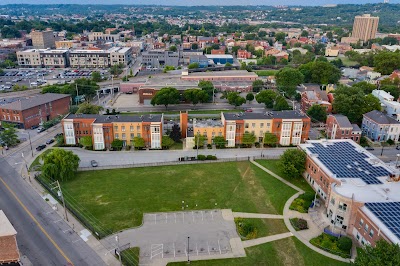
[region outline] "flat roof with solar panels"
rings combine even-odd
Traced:
[[[393,243],[400,243],[400,184],[399,171],[389,166],[378,158],[350,139],[331,139],[329,140],[310,140],[299,146],[309,157],[324,173],[337,180],[339,184],[332,184],[332,188],[337,194],[365,204],[360,209],[372,220]]]

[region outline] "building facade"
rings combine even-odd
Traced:
[[[386,113],[389,116],[397,120],[398,121],[400,121],[400,103],[394,100],[394,97],[388,92],[381,90],[374,90],[373,89],[372,94],[380,100],[381,105],[383,109]]]
[[[391,221],[400,209],[400,198],[397,192],[400,187],[399,178],[399,172],[389,166],[354,142],[348,139],[334,140],[312,140],[298,146],[307,154],[306,167],[304,177],[317,194],[325,209],[320,216],[323,226],[333,232],[351,236],[361,245],[375,245],[378,240],[383,239],[389,242],[400,243],[398,231],[400,227],[398,223],[392,224]]]
[[[150,51],[146,51],[142,53],[142,61],[144,65],[159,68],[162,66],[172,66],[176,67],[179,66],[180,56],[179,52],[175,52],[164,50],[152,50]]]
[[[353,26],[352,35],[353,38],[357,38],[362,41],[366,42],[367,41],[375,38],[378,27],[379,21],[379,17],[373,17],[369,14],[363,14],[365,15],[355,17]]]
[[[351,124],[347,117],[343,115],[337,114],[333,115],[333,114],[329,115],[328,115],[326,123],[326,130],[327,138],[332,139],[351,139],[359,144],[360,140],[362,131],[361,130],[356,124]]]
[[[47,31],[32,31],[30,35],[31,35],[32,41],[32,45],[34,48],[41,49],[54,48],[55,46],[55,39],[53,31],[49,30],[45,30]]]
[[[31,49],[23,51],[16,51],[18,63],[21,67],[46,67],[61,68],[65,68],[68,64],[68,50],[59,49],[55,50],[45,49]]]
[[[161,145],[163,128],[163,115],[123,116],[91,115],[77,114],[71,114],[62,119],[62,124],[65,144],[70,145],[77,145],[82,137],[88,136],[92,137],[93,149],[98,150],[110,149],[113,140],[117,139],[122,140],[124,146],[130,146],[134,147],[134,138],[138,137],[144,139],[145,145],[147,148],[154,149],[160,149]]]
[[[364,135],[373,141],[380,142],[384,142],[389,140],[389,139],[395,142],[398,142],[400,133],[400,122],[392,118],[377,110],[372,111],[367,113],[363,115],[362,126],[362,134]]]
[[[275,111],[277,112],[253,113],[238,113],[240,114],[223,113],[221,119],[224,126],[225,137],[227,142],[227,147],[233,147],[242,143],[243,134],[247,132],[252,133],[256,136],[256,142],[262,143],[264,140],[265,133],[271,133],[277,136],[279,144],[283,146],[297,145],[306,141],[307,140],[311,122],[310,118],[303,114],[296,111]]]
[[[1,121],[14,124],[21,128],[27,129],[55,118],[59,116],[68,114],[71,100],[70,95],[50,93],[48,93],[41,95],[19,100],[0,106],[0,117]]]

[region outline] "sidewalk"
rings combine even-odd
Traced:
[[[68,221],[65,220],[65,214],[63,206],[54,199],[36,180],[33,176],[33,173],[28,173],[24,166],[21,171],[22,176],[28,176],[28,179],[25,179],[26,182],[31,185],[34,190],[43,198],[48,198],[49,200],[45,202],[47,202],[60,217],[60,218],[64,219],[71,229],[87,243],[98,255],[102,259],[106,265],[119,265],[119,262],[113,254],[113,250],[110,251],[105,248],[96,237],[95,237],[67,210]],[[33,157],[31,156],[26,156],[25,158],[27,165],[30,165],[36,157],[37,157],[41,154],[38,154]]]
[[[307,214],[303,213],[296,212],[289,209],[292,202],[300,195],[304,193],[304,191],[296,186],[290,183],[266,168],[255,162],[251,159],[250,161],[255,165],[271,175],[294,189],[299,191],[291,197],[285,204],[283,212],[284,222],[289,231],[293,235],[309,248],[325,256],[336,260],[345,262],[349,263],[350,261],[349,259],[345,259],[341,257],[327,252],[316,247],[309,242],[311,239],[323,233],[313,221],[308,213]],[[309,229],[300,231],[296,231],[293,227],[290,221],[291,218],[297,218],[304,218],[308,223]]]
[[[237,212],[233,212],[233,215],[236,219],[236,217],[245,218],[252,218],[277,219],[282,219],[285,217],[282,215],[267,214],[253,213],[249,213]]]
[[[274,241],[286,238],[293,236],[294,235],[290,232],[288,232],[286,233],[278,234],[265,237],[258,238],[250,240],[245,241],[241,242],[243,243],[243,247],[246,248]]]

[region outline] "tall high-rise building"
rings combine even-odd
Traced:
[[[353,26],[352,37],[358,38],[358,39],[363,41],[367,41],[371,39],[374,39],[377,31],[379,21],[379,17],[373,17],[369,14],[365,14],[361,16],[356,16],[354,22]]]
[[[55,46],[55,39],[53,31],[49,30],[45,30],[47,31],[33,31],[31,32],[32,44],[34,48],[43,49],[50,48],[54,48]]]

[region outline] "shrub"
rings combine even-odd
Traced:
[[[387,142],[387,144],[392,145],[394,144],[394,141],[392,139],[388,139]]]
[[[197,159],[202,161],[206,160],[206,156],[205,155],[201,155],[201,154],[197,156]]]
[[[338,242],[337,244],[340,249],[346,252],[350,252],[350,251],[352,247],[352,240],[348,237],[342,236],[344,237],[339,238]]]
[[[131,146],[128,145],[124,148],[128,151],[131,149]]]
[[[212,155],[207,155],[206,160],[216,160],[217,159],[216,156]]]
[[[207,144],[207,148],[210,149],[212,148],[212,145],[211,144]]]
[[[260,147],[260,143],[259,142],[255,142],[255,147],[259,148]]]
[[[339,248],[339,243],[340,239],[325,233],[322,233],[322,234],[310,240],[310,243],[331,253],[334,254],[347,258],[350,256],[351,242],[350,238],[350,242],[349,244],[348,240],[343,240],[342,247],[347,248],[350,246],[350,249],[346,250]],[[346,238],[348,237],[344,237],[342,238]]]
[[[297,211],[301,213],[307,213],[309,208],[311,204],[314,199],[314,193],[308,192],[306,192],[302,194],[297,198],[293,201],[289,208],[289,209]]]
[[[291,224],[292,224],[296,231],[304,230],[308,229],[308,225],[306,220],[299,218],[292,218],[294,219],[290,219]]]
[[[242,218],[235,218],[235,222],[239,235],[243,238],[248,239],[252,239],[257,238],[257,228],[248,220],[246,220]]]

